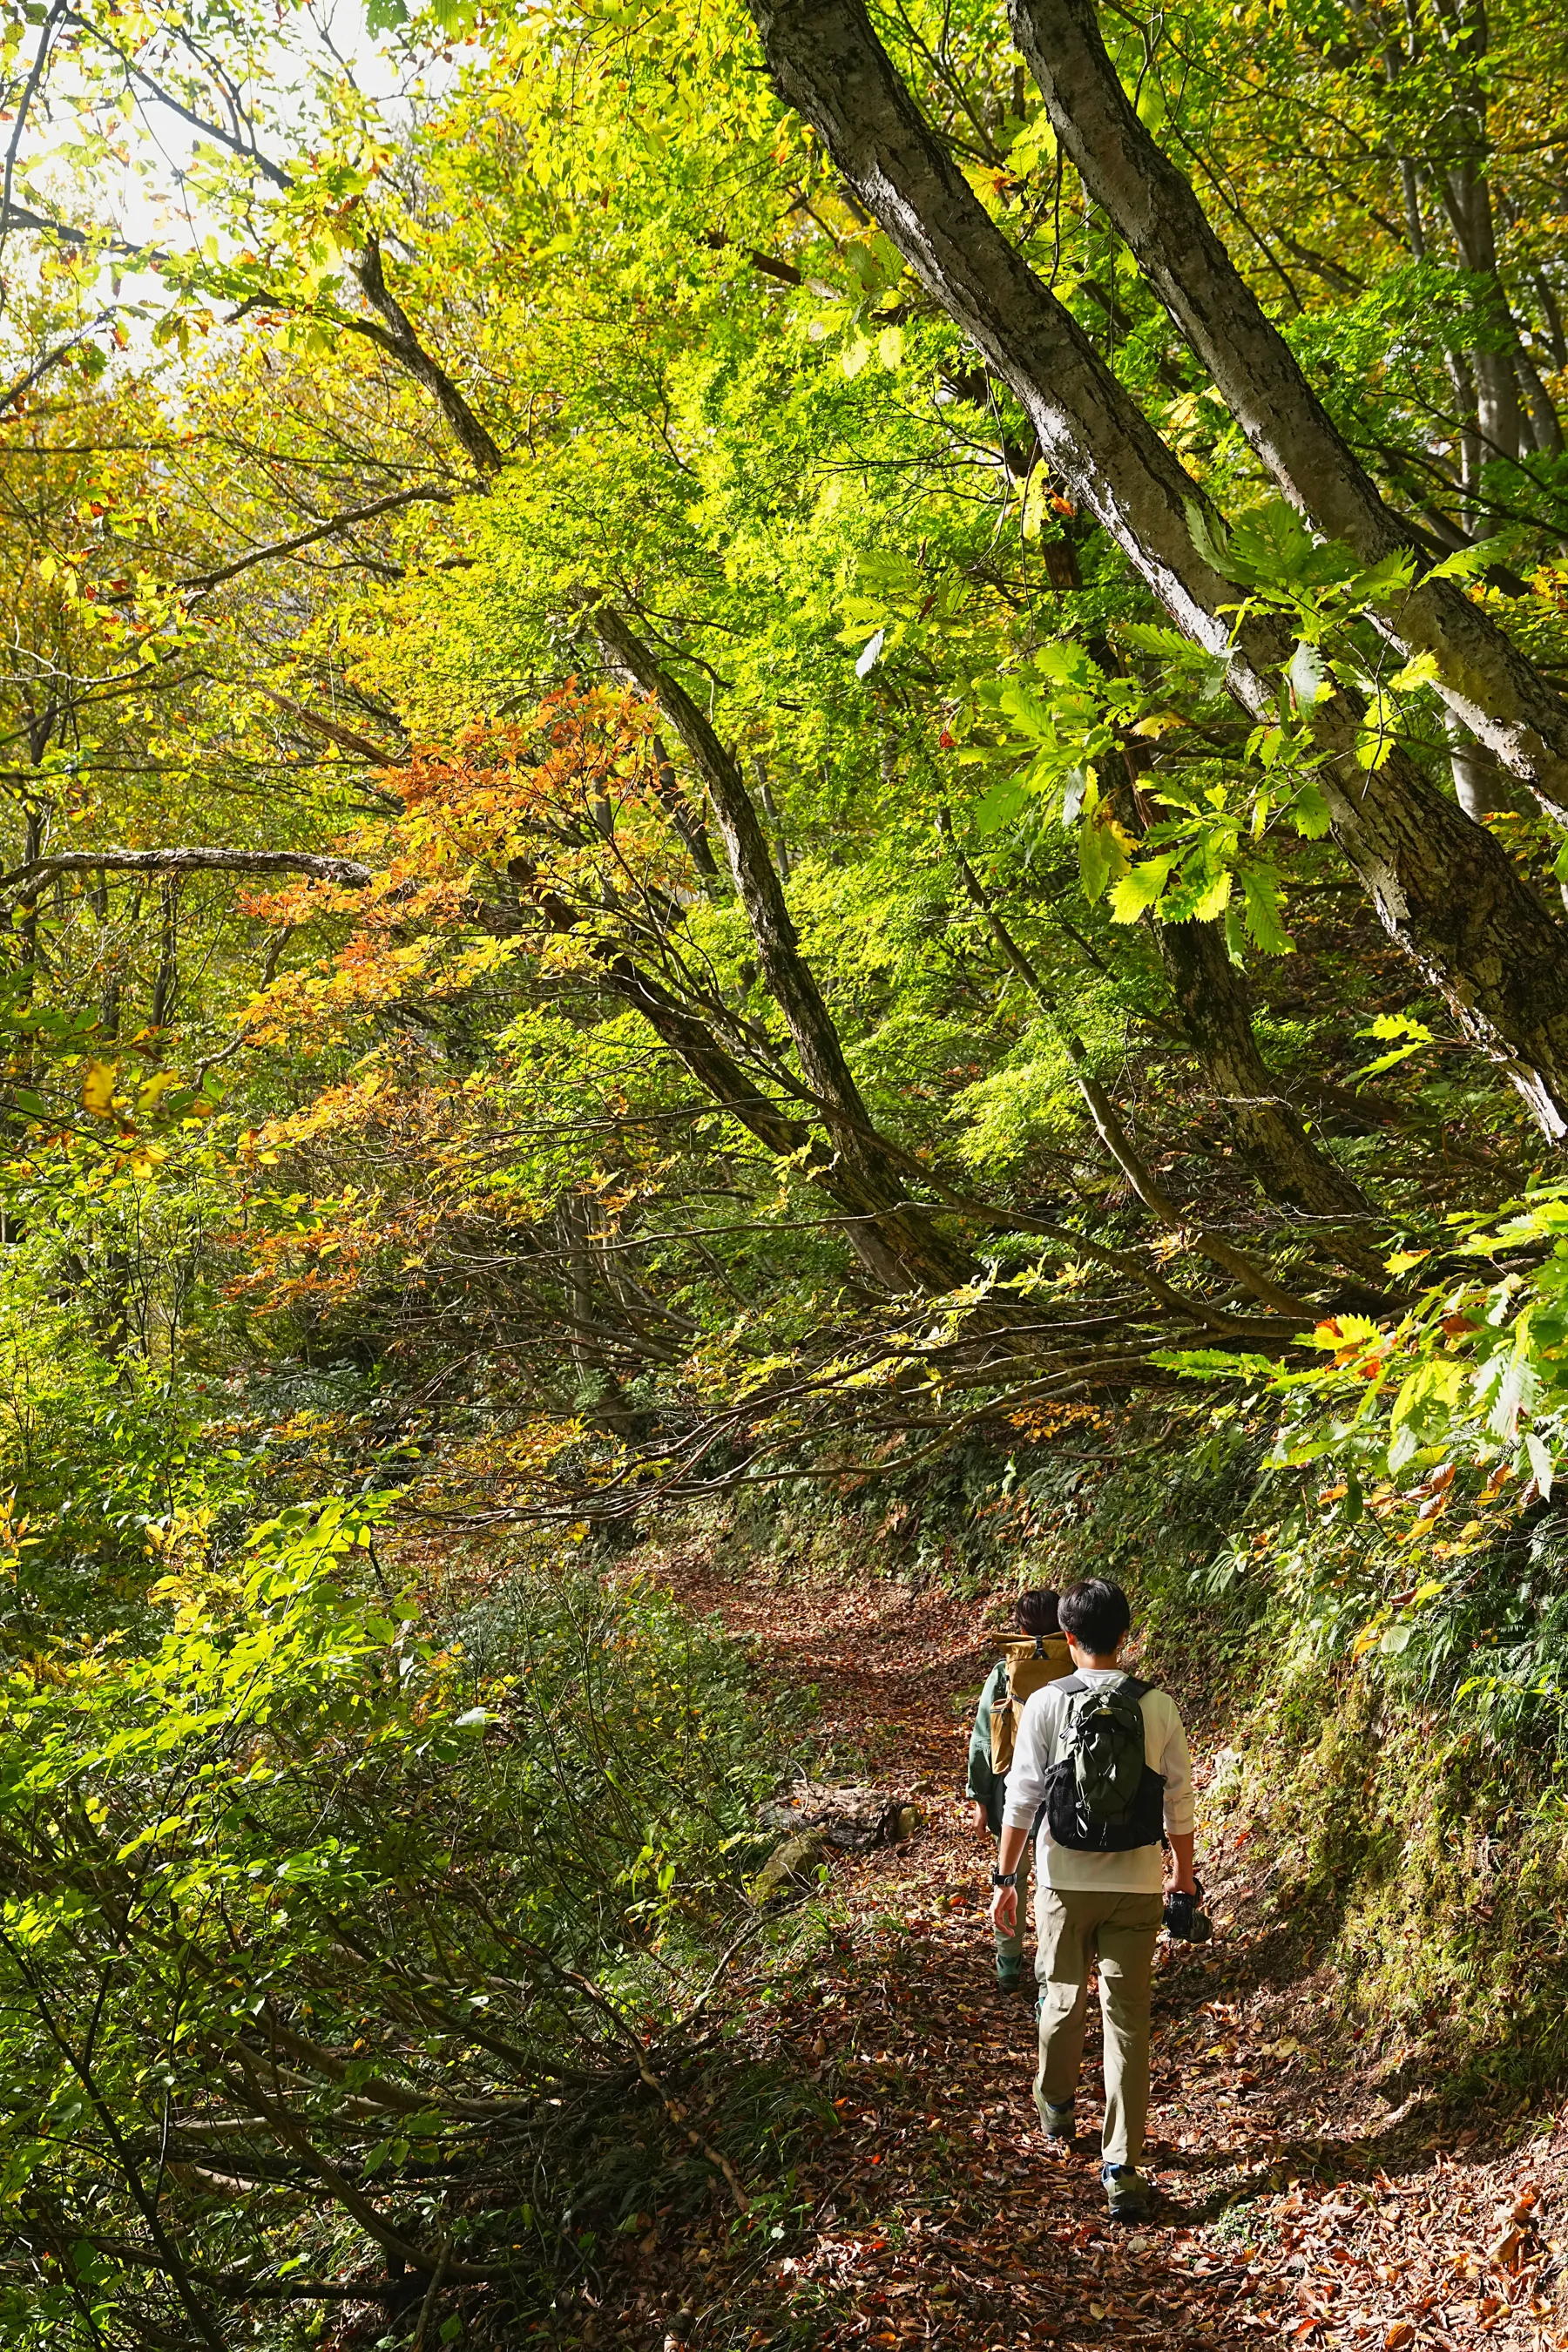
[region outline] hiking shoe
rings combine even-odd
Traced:
[[[1133,2167],[1104,2164],[1100,2171],[1107,2196],[1110,2219],[1113,2221],[1133,2221],[1143,2219],[1149,2211],[1152,2200],[1150,2187]]]
[[[996,1977],[999,1987],[1005,1990],[1016,1990],[1020,1983],[1023,1972],[1022,1958],[1013,1958],[998,1957],[996,1960]]]
[[[1075,2137],[1075,2107],[1072,2101],[1060,2105],[1045,2103],[1041,2110],[1042,2129],[1048,2140],[1070,2144]]]

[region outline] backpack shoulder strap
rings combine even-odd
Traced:
[[[1058,1680],[1047,1686],[1066,1695],[1077,1696],[1090,1687],[1081,1676],[1076,1673]]]
[[[1145,1682],[1131,1676],[1124,1676],[1120,1687],[1136,1701],[1141,1701],[1158,1686]]]

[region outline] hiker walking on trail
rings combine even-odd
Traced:
[[[1036,1690],[1070,1672],[1070,1654],[1058,1628],[1057,1594],[1051,1590],[1025,1591],[1016,1601],[1015,1616],[1020,1637],[1007,1643],[1003,1657],[982,1690],[970,1742],[967,1784],[974,1829],[1001,1838],[1008,1777],[1024,1704]],[[1023,1975],[1024,1927],[1028,1904],[1029,1852],[1026,1843],[1016,1870],[1017,1902],[1010,1926],[994,1926],[997,1983],[1006,1990],[1018,1986]]]
[[[1041,1822],[1036,1855],[1039,2060],[1034,2096],[1047,2139],[1071,2145],[1087,2014],[1087,1982],[1091,1965],[1098,1967],[1104,2035],[1105,2104],[1100,2168],[1112,2220],[1134,2220],[1148,2210],[1149,2190],[1139,2171],[1148,2107],[1152,1978],[1156,1939],[1164,1917],[1182,1935],[1207,1932],[1201,1920],[1194,1927],[1194,1808],[1190,1753],[1178,1712],[1168,1694],[1127,1675],[1118,1663],[1131,1622],[1127,1597],[1119,1585],[1096,1579],[1075,1584],[1059,1598],[1059,1619],[1076,1671],[1036,1692],[1025,1704],[1008,1780],[991,1916],[998,1933],[1016,1926],[1018,1879],[1036,1816]]]

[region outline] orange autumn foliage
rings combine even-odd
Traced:
[[[543,698],[530,721],[474,725],[450,749],[425,745],[385,780],[404,803],[383,845],[380,868],[363,891],[307,882],[247,898],[252,915],[291,926],[345,917],[351,928],[331,954],[314,966],[286,971],[258,994],[247,1012],[250,1040],[308,1054],[344,1040],[353,1024],[410,994],[453,995],[524,950],[566,968],[582,959],[572,941],[530,935],[527,903],[546,887],[587,914],[608,883],[622,898],[687,896],[679,850],[652,772],[649,712],[636,698],[569,683]]]

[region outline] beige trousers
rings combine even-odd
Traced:
[[[1098,1964],[1104,2036],[1103,2066],[1106,2099],[1102,2135],[1102,2161],[1116,2166],[1136,2166],[1142,2154],[1149,2103],[1150,2024],[1152,1962],[1163,1910],[1160,1894],[1057,1889],[1037,1878],[1037,1971],[1039,1987],[1037,2107],[1068,2105],[1077,2095],[1087,2020],[1087,1985],[1090,1964]]]

